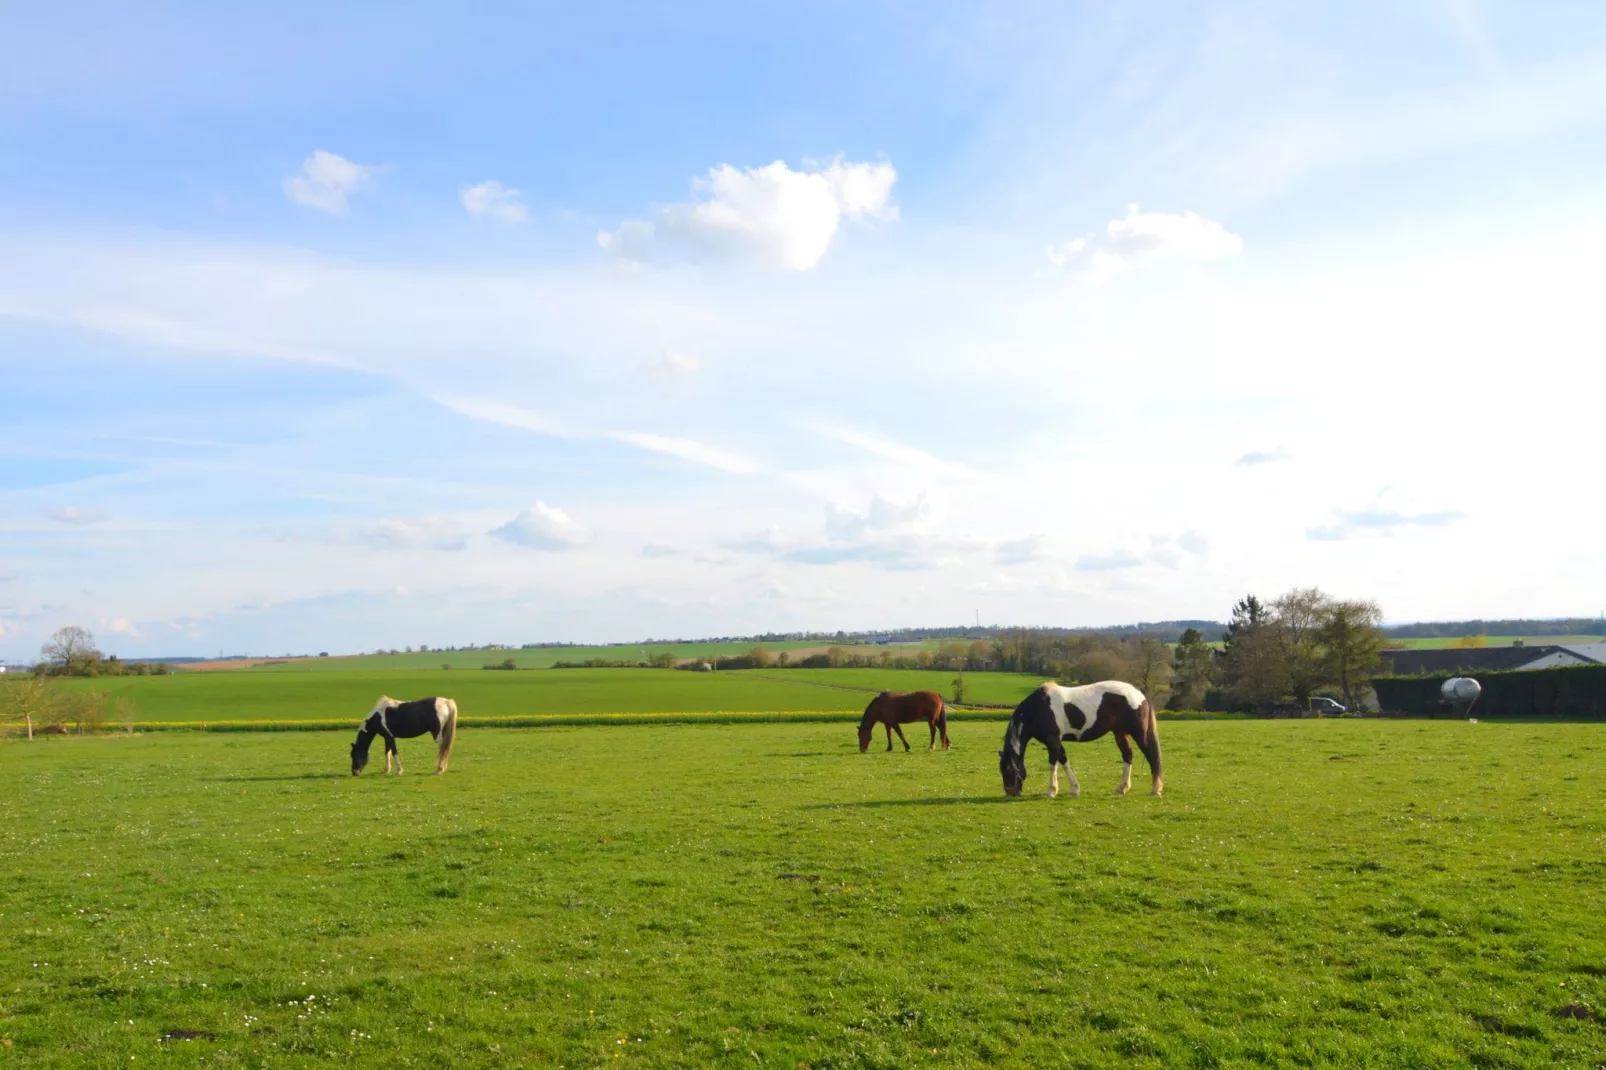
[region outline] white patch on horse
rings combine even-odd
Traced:
[[[1080,794],[1080,788],[1079,783],[1074,773],[1067,762],[1065,768],[1069,784],[1069,794],[1073,797],[1078,797]]]
[[[1116,790],[1116,795],[1124,795],[1129,791],[1131,784],[1132,763],[1128,761],[1123,763],[1123,771],[1121,779]]]
[[[1056,797],[1059,791],[1058,780],[1058,775],[1059,765],[1056,763],[1051,763],[1051,772],[1048,787],[1046,792],[1046,796],[1051,799]]]
[[[1141,691],[1131,685],[1116,680],[1076,687],[1064,687],[1051,683],[1044,685],[1061,739],[1068,738],[1079,741],[1084,733],[1092,728],[1105,695],[1113,693],[1123,698],[1131,709],[1137,710],[1145,700]],[[1067,706],[1073,706],[1083,714],[1082,727],[1074,727],[1066,712]]]

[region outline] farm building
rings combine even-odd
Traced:
[[[1606,643],[1553,644],[1474,648],[1384,650],[1382,654],[1385,671],[1393,675],[1446,674],[1535,670],[1577,665],[1606,664]]]

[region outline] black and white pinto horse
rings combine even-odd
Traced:
[[[437,774],[445,773],[455,736],[458,712],[455,702],[449,698],[435,697],[405,702],[382,696],[362,723],[351,749],[352,775],[360,775],[367,763],[370,746],[376,735],[385,739],[386,772],[390,774],[393,755],[397,776],[404,772],[396,742],[396,738],[413,738],[427,733],[436,739],[438,749]]]
[[[1020,796],[1026,775],[1024,756],[1026,744],[1035,739],[1045,745],[1052,765],[1047,797],[1058,795],[1058,770],[1064,765],[1072,797],[1080,794],[1080,786],[1068,763],[1063,741],[1088,742],[1113,731],[1124,762],[1123,773],[1115,793],[1122,796],[1130,789],[1133,755],[1128,740],[1135,740],[1148,761],[1152,776],[1152,795],[1163,794],[1161,755],[1153,709],[1141,691],[1125,682],[1107,681],[1076,687],[1064,687],[1047,682],[1016,706],[999,755],[1004,791],[1011,796]]]

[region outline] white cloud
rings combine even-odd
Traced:
[[[102,621],[103,627],[111,633],[137,639],[140,635],[139,631],[130,619],[126,617],[119,617],[109,621]]]
[[[99,509],[91,507],[67,506],[48,510],[46,514],[49,518],[60,523],[76,525],[87,525],[101,523],[111,520],[109,514]]]
[[[446,395],[436,396],[433,400],[447,409],[474,420],[494,423],[547,435],[563,436],[569,433],[562,425],[539,413],[520,407],[483,399]]]
[[[729,473],[740,475],[753,475],[759,471],[759,466],[748,458],[694,440],[634,431],[609,431],[603,437]]]
[[[683,555],[684,551],[673,547],[661,544],[646,544],[641,551],[642,556],[653,558],[660,558]]]
[[[964,467],[936,457],[910,444],[873,432],[826,423],[802,421],[799,426],[816,435],[849,445],[894,462],[949,473],[964,472]]]
[[[1256,466],[1291,459],[1292,453],[1286,445],[1280,445],[1274,449],[1270,450],[1261,449],[1249,451],[1239,456],[1233,463],[1237,466]]]
[[[1102,278],[1140,262],[1163,259],[1215,260],[1242,252],[1242,239],[1224,228],[1220,223],[1205,219],[1193,212],[1172,213],[1143,212],[1137,204],[1129,204],[1126,217],[1109,221],[1103,238],[1078,238],[1047,251],[1050,260],[1055,266],[1079,269],[1094,278]]]
[[[372,176],[372,169],[321,149],[315,151],[303,161],[301,172],[286,179],[283,185],[286,195],[295,203],[337,215],[346,214],[349,195]]]
[[[1373,505],[1359,510],[1335,510],[1330,523],[1306,529],[1308,538],[1319,541],[1340,541],[1367,534],[1390,536],[1405,530],[1441,527],[1464,519],[1466,514],[1456,511],[1408,513]]]
[[[1038,535],[1020,539],[1002,542],[997,546],[994,557],[995,563],[1002,566],[1031,563],[1042,560],[1047,557],[1042,538]]]
[[[506,187],[493,179],[461,189],[460,196],[462,205],[470,215],[487,217],[504,223],[526,223],[529,216],[526,206],[520,201],[520,190]]]
[[[583,546],[590,541],[591,533],[562,510],[539,501],[532,508],[524,510],[505,524],[488,532],[492,536],[518,545],[541,550],[563,551]]]
[[[358,536],[361,541],[382,549],[400,550],[425,547],[445,551],[460,551],[467,545],[467,535],[457,523],[445,517],[431,516],[413,519],[386,519],[359,529]]]
[[[890,163],[845,163],[838,158],[823,168],[794,171],[783,161],[744,170],[723,163],[693,181],[694,200],[660,207],[653,221],[625,220],[617,230],[598,233],[598,242],[605,250],[627,261],[647,261],[664,254],[691,259],[752,258],[781,269],[803,271],[816,267],[830,248],[844,216],[852,220],[894,220],[898,212],[890,197],[898,175]]]
[[[671,377],[698,374],[702,369],[702,362],[697,356],[677,351],[668,351],[648,366],[648,373],[658,377]]]

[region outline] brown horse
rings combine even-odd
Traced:
[[[876,723],[884,725],[887,733],[887,751],[893,750],[892,735],[895,729],[907,752],[910,746],[900,727],[901,723],[926,722],[930,728],[931,738],[929,749],[935,750],[937,736],[940,730],[943,750],[949,749],[950,744],[946,727],[946,708],[942,697],[934,691],[920,691],[908,693],[882,692],[869,702],[859,725],[859,748],[862,754],[868,750]]]

